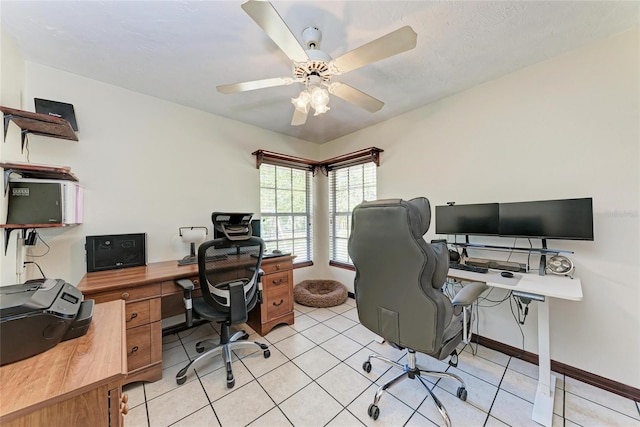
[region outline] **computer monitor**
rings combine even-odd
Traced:
[[[498,203],[488,203],[484,204],[436,206],[436,233],[446,235],[498,235],[499,231],[499,207]]]
[[[593,217],[592,198],[582,198],[580,199],[571,199],[506,203],[501,203],[499,209],[500,222],[499,227],[500,236],[526,237],[567,240],[594,240]]]

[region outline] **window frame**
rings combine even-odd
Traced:
[[[290,242],[291,253],[297,257],[293,259],[294,268],[299,267],[313,265],[313,186],[312,173],[309,168],[295,167],[291,165],[277,164],[265,161],[259,165],[260,175],[260,201],[261,231],[262,237],[265,242],[275,243],[276,247],[271,249],[282,249],[282,242]],[[294,193],[301,190],[294,190],[294,170],[305,174],[305,212],[294,212],[293,205]],[[279,191],[291,193],[290,198],[291,208],[286,212],[278,212]],[[291,218],[292,222],[291,227],[291,236],[285,238],[280,236],[278,229],[281,223],[280,218]],[[272,212],[264,212],[263,190],[273,191],[274,195],[274,206]],[[264,185],[262,175],[263,171],[262,167],[274,167],[274,179],[273,186]],[[296,237],[295,228],[295,224],[296,218],[305,218],[306,224],[306,235],[304,238]],[[267,218],[273,218],[276,229],[275,234],[275,239],[265,239],[265,230],[269,229],[264,225]],[[279,185],[278,180],[278,168],[282,168],[290,171],[290,180],[288,185]],[[303,258],[300,253],[295,252],[296,246],[295,241],[304,240],[306,257]],[[287,247],[286,251],[290,251]]]
[[[377,199],[377,169],[378,163],[371,160],[332,169],[328,172],[329,184],[328,192],[329,198],[329,265],[350,270],[356,270],[347,252],[346,259],[339,247],[338,241],[346,241],[348,246],[348,241],[351,231],[351,219],[353,208],[358,204],[365,200],[369,201]],[[361,176],[360,183],[353,185],[348,181],[346,190],[349,195],[355,190],[360,191],[362,195],[362,199],[352,205],[352,201],[347,201],[348,211],[337,211],[338,202],[337,198],[336,181],[340,172],[346,170],[347,174],[347,181],[351,177],[352,171],[358,171]],[[337,228],[339,222],[344,222],[345,215],[347,224],[346,238],[339,235]],[[366,188],[373,186],[375,195],[373,199],[369,199],[365,198]],[[373,177],[373,182],[368,178]],[[369,171],[365,168],[373,168]],[[338,221],[340,217],[343,221]]]

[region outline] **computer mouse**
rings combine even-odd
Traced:
[[[282,253],[281,250],[277,249],[276,249],[271,252],[274,254],[280,254]]]
[[[512,272],[506,271],[504,271],[500,273],[502,277],[509,278],[515,277],[514,276],[514,274]]]

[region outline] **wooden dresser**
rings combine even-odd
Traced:
[[[256,306],[249,314],[248,324],[257,332],[261,335],[265,335],[274,327],[279,324],[287,324],[291,325],[294,323],[293,294],[293,260],[294,256],[279,256],[281,257],[267,258],[263,259],[261,268],[265,272],[262,278],[263,298],[263,302],[260,306]]]
[[[127,412],[127,397],[122,395],[122,384],[126,371],[124,319],[124,304],[119,301],[95,306],[91,324],[86,334],[80,337],[60,343],[51,349],[32,357],[0,367],[0,424],[4,427],[51,426],[92,426],[119,427],[124,425],[123,415]]]

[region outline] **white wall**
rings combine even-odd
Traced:
[[[452,200],[461,203],[501,202],[581,197],[593,197],[595,242],[548,241],[550,247],[575,251],[571,256],[582,282],[584,297],[582,302],[551,301],[551,353],[553,359],[635,387],[640,387],[640,324],[639,223],[640,167],[639,94],[639,35],[636,29],[516,72],[322,146],[322,157],[326,158],[374,145],[385,150],[378,171],[378,198],[428,196],[433,207]],[[481,311],[480,334],[517,347],[523,342],[507,304]],[[526,350],[537,352],[536,312],[534,308],[524,327]],[[353,273],[331,267],[330,275],[353,288]],[[474,255],[495,259],[506,259],[508,254],[482,252]],[[513,239],[501,239],[502,244],[513,244]],[[517,246],[528,246],[527,240],[521,239]],[[494,300],[503,293],[493,292]],[[434,237],[433,228],[426,238]]]
[[[25,79],[25,68],[24,61],[12,38],[0,26],[0,105],[12,108],[22,108]],[[8,131],[6,142],[0,143],[0,159],[4,160],[9,159],[20,160],[24,157],[20,153],[20,130],[15,126],[11,126]],[[15,245],[8,248],[5,256],[3,243],[2,246],[2,262],[0,262],[0,279],[2,284],[9,284],[16,283],[15,268],[16,253]],[[0,216],[2,223],[6,218],[6,199],[2,198],[4,203],[0,203]],[[2,268],[7,261],[11,261],[11,268]],[[0,238],[4,244],[4,237]],[[19,232],[13,232],[14,236]]]
[[[45,257],[35,259],[48,277],[60,277],[75,285],[86,272],[84,242],[87,235],[115,234],[147,232],[148,262],[178,259],[188,254],[189,247],[178,239],[178,228],[184,226],[211,226],[211,211],[222,210],[259,212],[259,175],[252,152],[259,148],[314,159],[318,149],[316,145],[89,79],[33,63],[26,62],[26,110],[33,111],[33,97],[40,97],[74,104],[79,129],[77,142],[34,136],[30,137],[30,162],[69,166],[85,188],[85,221],[81,226],[37,230],[52,249]],[[3,267],[10,271],[15,268],[15,258],[3,257]],[[47,249],[40,243],[31,253],[42,254]],[[35,267],[29,267],[29,277],[40,277]],[[11,236],[10,246],[15,246],[15,236]],[[4,156],[3,160],[21,160]]]

